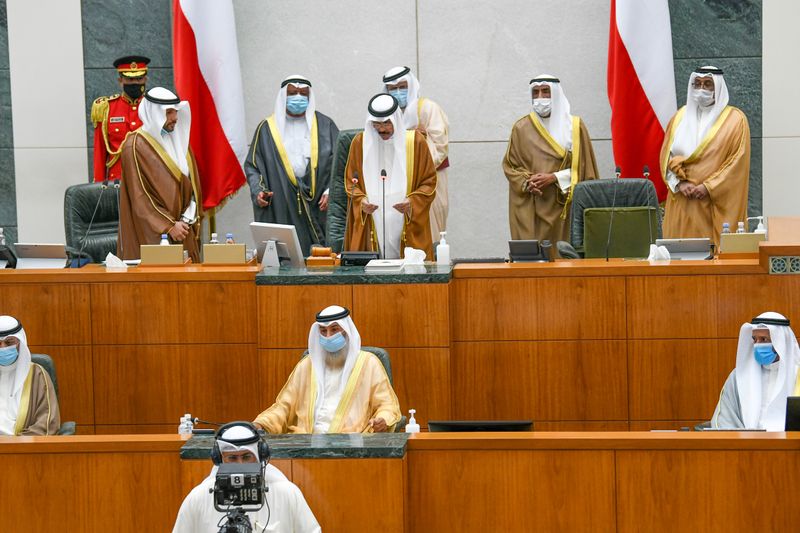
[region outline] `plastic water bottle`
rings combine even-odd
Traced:
[[[232,233],[226,233],[226,244],[234,244],[235,242]]]
[[[193,425],[191,414],[187,413],[180,419],[180,423],[178,427],[178,435],[192,435]]]
[[[728,222],[724,222],[722,226],[722,234],[730,234],[730,225]]]
[[[164,246],[168,246],[170,245],[167,234],[162,234],[161,237],[160,245]]]
[[[415,418],[414,415],[417,411],[414,409],[409,409],[409,420],[406,425],[405,432],[408,433],[420,433],[420,427]]]
[[[736,233],[744,233],[746,232],[744,224],[744,222],[739,220]]]
[[[211,236],[211,238],[209,242],[211,244],[219,244],[218,235],[217,233],[212,233]]]
[[[4,232],[3,228],[0,228],[0,246],[5,246],[6,244],[5,239]]]

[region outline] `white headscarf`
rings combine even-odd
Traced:
[[[774,312],[765,312],[751,322],[746,322],[741,326],[737,352],[736,372],[735,376],[742,413],[742,419],[746,428],[756,428],[759,424],[769,431],[783,431],[785,427],[786,398],[793,393],[800,356],[800,351],[795,335],[790,327],[758,323],[758,319],[773,319],[786,320],[784,316]],[[762,366],[754,359],[754,346],[752,335],[754,329],[768,329],[775,352],[779,355],[778,368],[778,376],[773,389],[769,393],[768,403],[763,420],[759,420],[762,408]]]
[[[216,441],[220,451],[224,453],[250,451],[260,462],[261,458],[258,452],[258,442],[238,446],[223,439],[228,439],[238,441],[252,437],[252,432],[243,426],[233,426],[225,431]],[[264,477],[266,482],[283,481],[288,481],[288,478],[278,469],[271,465],[266,465]],[[216,464],[212,469],[209,478],[215,478],[219,467]]]
[[[316,105],[314,92],[310,82],[306,77],[298,74],[294,74],[284,79],[276,97],[273,114],[274,113],[277,125],[282,138],[285,136],[286,113],[287,91],[287,86],[290,84],[298,88],[309,87],[309,101],[305,116],[308,129],[310,133],[313,116],[314,117]]]
[[[383,81],[382,92],[388,93],[387,84],[395,85],[405,80],[408,84],[408,89],[407,104],[405,109],[401,110],[406,129],[415,129],[418,124],[418,113],[417,113],[419,94],[419,81],[411,71],[409,67],[399,66],[391,69],[386,72],[383,77]]]
[[[670,151],[673,155],[689,157],[705,137],[711,127],[716,121],[729,102],[729,93],[722,74],[693,72],[690,76],[687,91],[686,107],[682,119],[677,128]],[[698,103],[692,97],[693,85],[695,78],[712,76],[714,83],[715,101],[711,106],[701,109]],[[712,66],[705,66],[700,69],[717,69]]]
[[[191,125],[191,111],[188,101],[181,101],[177,103],[159,103],[158,100],[165,101],[173,101],[179,99],[174,93],[162,87],[156,87],[147,91],[138,108],[138,114],[142,124],[141,128],[158,142],[175,163],[184,175],[189,176],[189,165],[187,157]],[[162,135],[162,131],[166,118],[167,109],[175,109],[178,113],[177,122],[172,132]]]
[[[324,376],[326,361],[328,353],[320,344],[320,326],[329,326],[335,323],[339,325],[343,330],[347,340],[346,346],[347,350],[346,357],[342,373],[341,388],[337,393],[341,394],[349,378],[361,349],[361,337],[348,311],[343,307],[334,305],[326,308],[318,314],[321,320],[325,320],[324,317],[333,316],[348,312],[346,317],[329,321],[318,321],[312,324],[309,332],[308,343],[308,349],[317,384],[317,396],[315,402],[315,421],[319,409],[322,404],[324,391]]]
[[[542,74],[530,80],[529,87],[528,96],[532,98],[532,91],[534,87],[545,86],[550,87],[551,97],[551,112],[549,117],[543,117],[537,116],[549,133],[558,144],[566,150],[571,150],[572,146],[572,121],[570,104],[564,93],[559,80],[553,76],[548,74]]]
[[[370,100],[364,129],[362,165],[365,187],[370,203],[380,206],[372,215],[378,240],[382,250],[386,250],[386,258],[396,258],[400,257],[399,238],[393,238],[401,234],[404,220],[404,215],[391,207],[405,197],[407,190],[405,137],[406,131],[399,106],[396,99],[390,95],[381,93]],[[394,127],[394,133],[389,140],[384,141],[372,125],[372,121],[383,122],[390,120]],[[387,170],[387,180],[385,187],[387,205],[383,207],[383,186],[381,178],[381,170]],[[391,165],[383,166],[382,152],[393,154]],[[387,242],[385,248],[383,241],[383,215],[382,208],[385,212]],[[382,115],[393,109],[390,116],[375,116],[370,110]]]
[[[19,339],[18,356],[17,360],[6,368],[9,372],[13,372],[13,377],[9,382],[10,386],[8,390],[0,390],[0,400],[3,404],[3,408],[0,412],[4,412],[8,420],[0,420],[0,433],[12,434],[22,396],[23,386],[31,365],[31,354],[27,342],[26,334],[20,323],[16,318],[9,316],[0,316],[0,341],[10,336]],[[11,426],[9,430],[9,422]]]

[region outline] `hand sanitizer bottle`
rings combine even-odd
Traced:
[[[415,418],[414,415],[417,411],[414,409],[409,409],[409,420],[406,426],[405,431],[407,433],[420,433],[420,427]]]
[[[446,241],[446,232],[443,230],[440,234],[440,240],[436,249],[437,265],[450,265],[450,248]]]

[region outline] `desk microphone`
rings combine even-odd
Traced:
[[[382,186],[383,201],[382,206],[383,233],[383,244],[382,259],[386,259],[386,245],[387,247],[386,238],[386,197],[385,186],[387,178],[387,173],[385,169],[382,169],[380,174]]]
[[[646,183],[648,211],[647,209],[648,218],[647,223],[648,223],[649,237],[649,244],[654,244],[652,233],[652,226],[650,217],[649,213],[652,206],[651,201],[651,183]],[[649,181],[650,173],[649,166],[645,164],[643,167],[643,177]],[[656,202],[656,212],[658,207]]]
[[[611,240],[615,206],[616,200],[616,194],[617,184],[620,178],[621,174],[621,168],[618,164],[615,169],[615,176],[614,180],[612,200],[611,211],[609,221],[607,241],[605,249],[605,258],[608,263],[609,257],[609,253]]]
[[[347,201],[346,205],[345,222],[345,226],[343,239],[342,243],[341,252],[347,251],[347,233],[349,220],[349,216],[350,210],[352,206],[352,197],[354,194],[355,187],[358,182],[359,176],[358,171],[354,169],[353,176],[351,182],[350,195],[348,195],[346,190]]]
[[[87,239],[92,226],[101,201],[104,193],[108,188],[108,179],[105,179],[102,183],[100,192],[86,231],[82,240],[80,248],[78,252],[77,261],[77,268],[81,268],[81,261],[82,255],[87,243]]]

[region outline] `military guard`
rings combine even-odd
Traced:
[[[117,180],[121,178],[121,165],[119,161],[122,144],[129,132],[138,129],[141,125],[138,113],[138,107],[144,93],[150,59],[143,56],[126,56],[115,60],[113,64],[119,74],[118,80],[122,89],[122,93],[97,98],[93,103],[91,111],[91,120],[94,126],[94,181]]]

